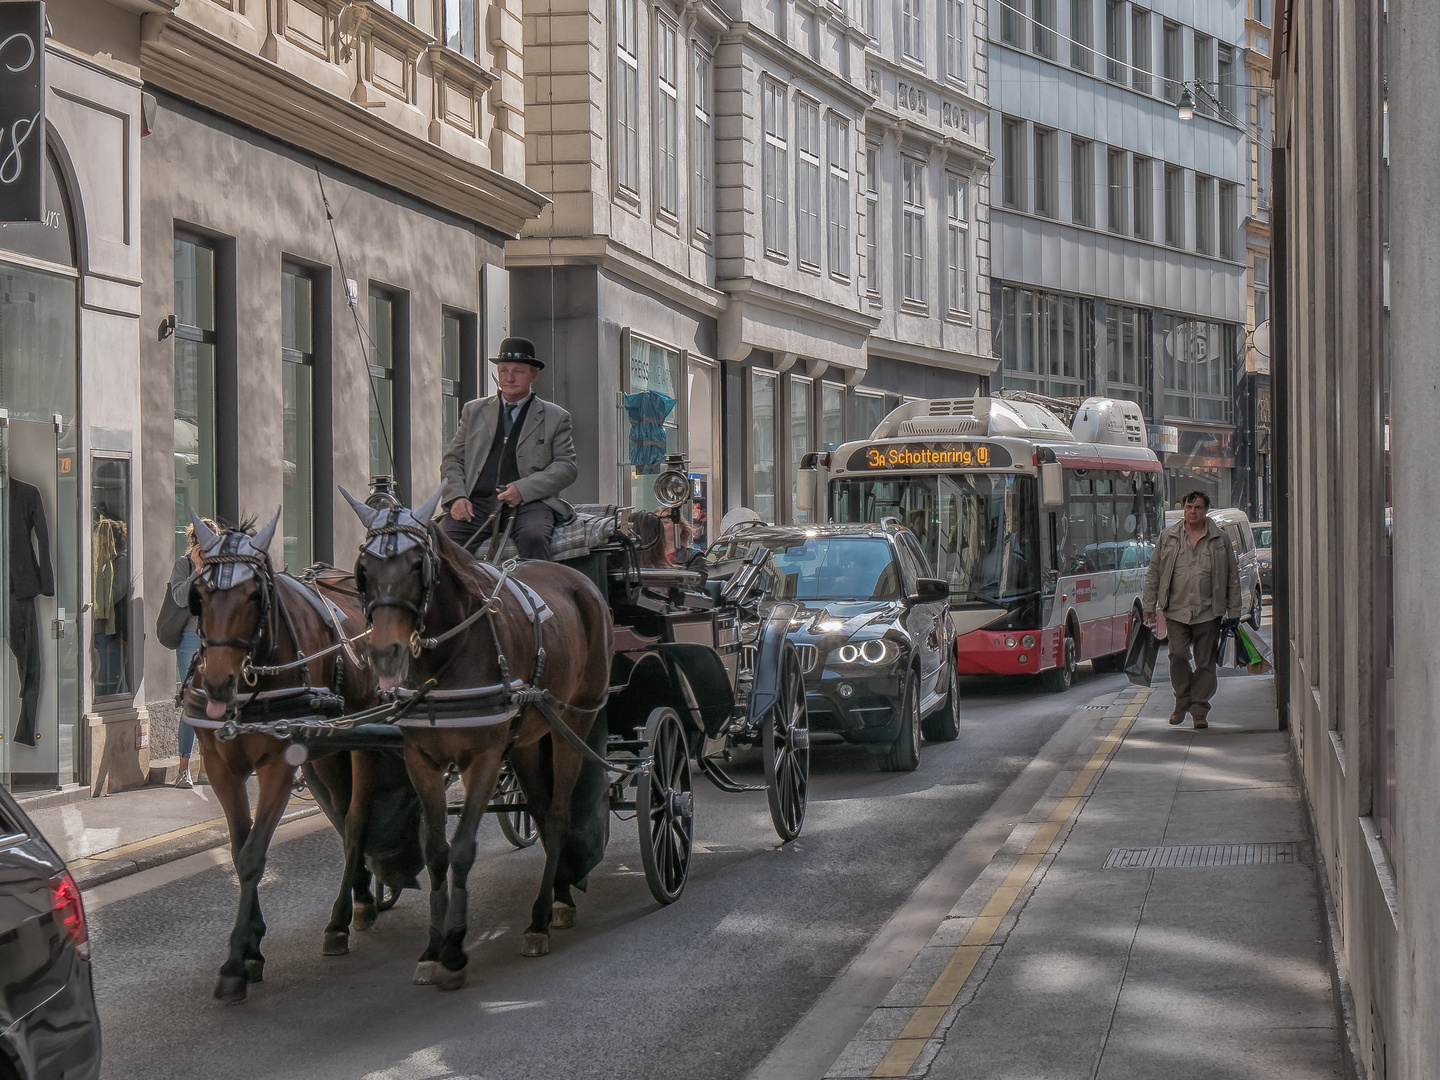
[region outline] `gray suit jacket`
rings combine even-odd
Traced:
[[[574,513],[569,504],[557,496],[577,478],[578,471],[569,412],[535,396],[530,405],[515,447],[520,478],[517,484],[525,503],[543,501],[565,520]],[[499,417],[499,399],[497,395],[468,402],[462,409],[458,431],[442,460],[443,493],[442,502],[445,507],[458,498],[470,496],[491,447]]]

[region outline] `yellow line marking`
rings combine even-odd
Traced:
[[[906,1077],[976,967],[986,946],[990,944],[999,926],[1055,842],[1063,825],[1078,809],[1085,791],[1109,760],[1135,720],[1150,692],[1146,690],[1131,701],[1070,787],[1067,795],[1059,800],[1002,883],[998,885],[919,1006],[871,1073],[872,1077]]]
[[[219,826],[225,825],[225,819],[222,817],[175,830],[91,855],[89,858],[96,861],[106,861],[121,857],[132,852]]]
[[[951,1005],[983,954],[985,944],[971,945],[962,944],[958,947],[922,1003],[922,1007],[932,1006],[947,1009]]]
[[[871,1075],[875,1077],[902,1077],[907,1076],[929,1039],[917,1038],[915,1039],[898,1039],[893,1043]]]

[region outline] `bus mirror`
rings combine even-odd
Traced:
[[[795,507],[797,511],[809,514],[813,512],[815,503],[814,494],[819,475],[813,467],[807,468],[803,467],[796,471],[795,482]]]
[[[1063,468],[1060,463],[1046,463],[1040,465],[1040,477],[1042,500],[1044,506],[1050,508],[1057,508],[1064,505],[1064,483]]]

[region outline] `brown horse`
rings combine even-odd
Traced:
[[[258,891],[270,842],[293,789],[298,756],[289,740],[242,730],[245,723],[313,712],[301,698],[309,688],[357,710],[377,701],[373,674],[366,662],[348,662],[345,651],[329,647],[364,630],[364,617],[350,575],[333,570],[317,575],[315,594],[292,577],[274,572],[267,552],[280,513],[275,517],[254,536],[242,528],[217,533],[195,519],[202,561],[191,586],[191,608],[198,617],[202,649],[186,699],[186,719],[197,728],[207,773],[227,820],[241,893],[228,958],[221,969],[214,996],[226,1005],[245,1001],[248,983],[262,980],[265,961],[259,947],[266,929],[260,910]],[[377,915],[365,861],[372,801],[387,796],[386,813],[393,832],[410,820],[409,858],[403,836],[374,867],[393,889],[412,884],[420,867],[414,793],[405,776],[386,771],[383,756],[372,751],[317,757],[306,770],[345,843],[345,868],[323,947],[328,956],[346,952],[352,913],[356,929],[368,929]],[[253,820],[245,782],[252,773],[259,779],[258,800]],[[238,718],[241,732],[232,738],[218,738],[221,727]]]
[[[456,990],[465,982],[468,875],[475,859],[478,822],[491,800],[505,753],[525,790],[546,851],[545,870],[522,946],[523,956],[548,954],[550,925],[572,926],[575,912],[571,891],[591,864],[575,866],[572,849],[572,799],[585,759],[559,733],[546,745],[552,724],[532,699],[512,700],[516,690],[546,691],[551,712],[583,741],[607,695],[612,653],[612,619],[605,598],[587,577],[563,565],[538,561],[522,562],[505,585],[497,568],[475,561],[431,522],[440,492],[417,510],[374,510],[342,490],[368,531],[355,570],[371,624],[370,658],[383,689],[395,689],[408,715],[401,718],[407,767],[423,807],[425,856],[431,883],[431,923],[428,944],[417,966],[414,982]],[[446,844],[445,776],[452,762],[464,778],[465,800],[452,844]]]

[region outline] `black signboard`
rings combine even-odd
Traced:
[[[846,466],[847,470],[856,472],[913,471],[964,469],[1012,468],[1013,459],[1008,449],[995,442],[949,442],[880,443],[864,446],[852,452]]]
[[[44,3],[39,0],[0,3],[0,222],[39,222],[43,220],[45,157],[45,69]]]

